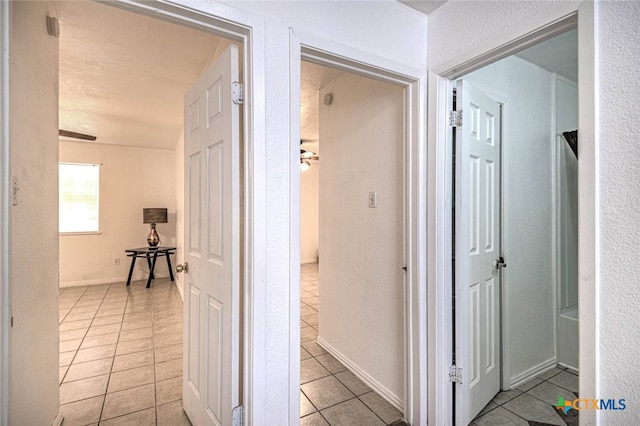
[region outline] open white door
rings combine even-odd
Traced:
[[[456,239],[456,330],[455,349],[457,365],[462,367],[461,381],[456,386],[456,424],[467,426],[500,389],[500,274],[497,260],[500,256],[500,161],[501,117],[499,104],[465,81],[459,80],[457,84],[457,111],[462,110],[462,125],[456,127],[456,231],[458,235]]]
[[[194,425],[232,425],[232,410],[239,404],[240,360],[239,340],[240,328],[240,269],[239,128],[239,107],[232,100],[232,83],[238,81],[238,47],[231,44],[190,89],[185,96],[184,152],[185,168],[185,258],[188,268],[185,276],[183,402],[184,409]]]

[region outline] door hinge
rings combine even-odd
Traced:
[[[10,321],[10,326],[13,327],[14,325],[14,318],[15,317],[11,316]]]
[[[449,381],[455,383],[462,383],[462,367],[459,367],[455,365],[451,365],[449,368]]]
[[[243,406],[236,406],[232,411],[232,426],[243,426]]]
[[[244,101],[244,95],[243,84],[235,81],[232,84],[232,99],[233,103],[238,105],[242,105]]]
[[[461,127],[463,124],[462,115],[463,111],[461,110],[457,110],[459,111],[450,111],[449,114],[449,126],[452,127]]]
[[[505,261],[504,257],[500,256],[499,258],[495,260],[495,266],[497,270],[502,269],[506,267],[507,265],[505,262]]]

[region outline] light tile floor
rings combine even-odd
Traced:
[[[559,396],[569,401],[577,399],[578,385],[578,376],[572,372],[561,367],[557,367],[546,372],[514,389],[498,393],[493,399],[474,420],[470,425],[475,426],[528,426],[532,425],[541,426],[551,425],[564,426],[578,426],[578,411],[570,410],[566,415],[555,409]]]
[[[156,279],[150,289],[145,288],[146,281],[133,282],[128,289],[123,283],[95,286],[60,289],[60,398],[65,419],[63,425],[191,425],[182,409],[182,303],[176,287],[167,279]],[[302,266],[301,312],[301,425],[374,425],[399,424],[401,413],[374,392],[315,342],[318,332],[318,264]],[[564,415],[553,409],[560,395],[567,400],[577,399],[578,375],[561,368],[555,368],[514,389],[499,393],[472,422],[473,426],[528,425],[578,425],[575,409]]]
[[[60,396],[65,425],[191,425],[182,408],[182,301],[175,285],[168,279],[157,278],[150,289],[145,289],[146,281],[133,282],[129,288],[123,283],[60,289],[59,297],[60,319]]]
[[[300,425],[305,426],[347,425],[370,426],[396,424],[406,424],[400,420],[402,415],[399,411],[361,381],[341,363],[316,343],[318,332],[318,298],[319,294],[318,283],[318,264],[306,264],[301,266],[301,414]]]

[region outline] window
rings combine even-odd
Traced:
[[[93,164],[59,163],[59,233],[99,233],[99,165]]]

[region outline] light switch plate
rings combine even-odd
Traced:
[[[369,194],[368,201],[369,199],[369,208],[376,208],[377,206],[377,192],[373,191],[372,190]]]
[[[19,194],[19,190],[20,190],[17,176],[12,176],[12,205],[16,207],[19,203],[20,199]]]

